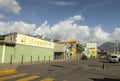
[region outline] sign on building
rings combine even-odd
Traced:
[[[26,45],[37,46],[47,48],[54,48],[54,44],[51,42],[40,39],[28,36],[20,34],[17,34],[16,43]]]

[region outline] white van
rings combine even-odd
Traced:
[[[118,63],[120,60],[120,54],[113,54],[111,55],[107,58],[109,62],[111,62]]]

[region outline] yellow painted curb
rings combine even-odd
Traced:
[[[16,72],[16,69],[9,69],[5,70],[0,70],[0,74],[9,73]]]

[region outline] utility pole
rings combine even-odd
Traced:
[[[118,53],[116,54],[119,54],[119,41],[117,41],[117,51]]]
[[[119,54],[119,49],[118,40],[116,40],[116,53]]]
[[[117,47],[117,51],[118,53],[116,54],[119,54],[119,45],[120,39],[119,41],[120,37],[120,33],[119,31],[118,36]]]

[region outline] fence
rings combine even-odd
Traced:
[[[25,63],[25,62],[29,62],[29,63],[38,62],[39,63],[39,62],[50,62],[50,61],[53,61],[53,57],[50,56],[42,56],[41,58],[40,56],[36,56],[37,57],[37,59],[34,58],[34,60],[33,60],[33,55],[32,55],[29,57],[29,60],[28,60],[27,61],[25,60],[25,56],[24,55],[21,55],[21,57],[19,57],[20,59],[19,63],[23,64],[23,63]],[[8,63],[13,64],[14,63],[14,58],[13,55],[10,56],[10,62]],[[28,57],[27,58],[28,58]]]
[[[22,54],[20,58],[19,56],[20,59],[18,63],[19,63],[23,64],[27,62],[28,63],[32,63],[30,64],[37,62],[38,63],[43,62],[47,62],[60,61],[67,61],[76,60],[80,60],[80,58],[76,57],[70,57],[69,59],[67,58],[62,57],[54,56],[54,58],[50,56],[42,56],[38,55],[38,56],[34,56],[35,57],[37,58],[35,59],[34,57],[33,59],[33,55],[32,55],[28,57],[26,57],[30,59],[26,61],[25,58],[24,54],[23,56]],[[14,62],[14,56],[12,54],[10,57],[10,62],[8,63],[12,64],[17,62]]]

